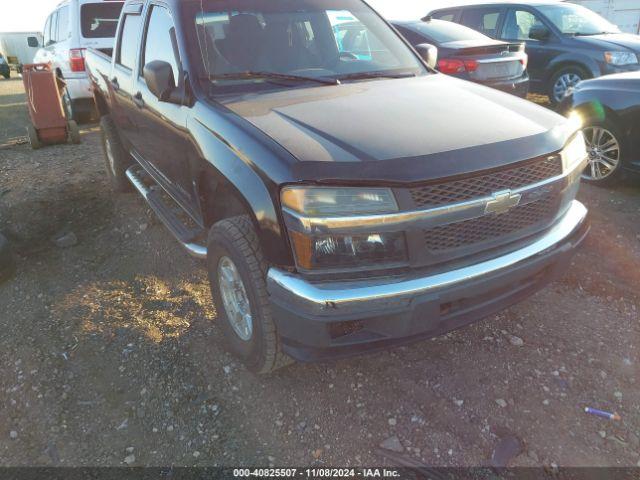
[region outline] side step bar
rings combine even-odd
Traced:
[[[126,175],[132,184],[145,200],[153,211],[191,256],[200,259],[206,259],[207,255],[207,247],[193,242],[200,232],[196,230],[190,230],[172,211],[164,202],[159,194],[147,186],[140,177],[141,167],[135,165],[126,170]]]

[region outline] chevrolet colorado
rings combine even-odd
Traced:
[[[575,199],[587,155],[579,125],[536,105],[504,93],[435,72],[436,49],[428,44],[413,48],[363,0],[129,0],[122,9],[112,58],[96,50],[87,51],[87,64],[101,121],[107,173],[116,191],[137,190],[182,245],[194,256],[206,259],[212,294],[229,348],[253,371],[267,373],[291,360],[316,361],[380,349],[445,333],[496,312],[530,295],[563,272],[588,230],[587,209]],[[375,46],[366,57],[345,49],[335,36],[341,22],[358,20],[369,43]]]

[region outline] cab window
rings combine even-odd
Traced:
[[[116,63],[129,69],[133,69],[135,65],[139,34],[142,24],[142,20],[140,14],[129,14],[124,16],[122,30],[116,59]]]
[[[142,61],[140,63],[141,74],[144,66],[150,62],[158,60],[167,62],[171,65],[176,83],[178,82],[179,74],[178,63],[175,56],[170,33],[174,27],[174,23],[170,13],[166,8],[160,6],[154,5],[149,16],[149,18]]]
[[[534,14],[528,11],[522,10],[510,10],[507,15],[503,31],[502,38],[510,40],[530,40],[529,33],[534,26],[544,26],[543,22]]]

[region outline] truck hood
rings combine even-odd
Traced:
[[[444,174],[464,173],[547,154],[562,148],[567,137],[557,131],[564,129],[565,120],[554,113],[525,100],[479,85],[438,74],[414,78],[381,80],[253,94],[218,100],[283,146],[298,160],[298,175],[319,178],[361,178],[408,181]]]
[[[636,35],[621,33],[616,33],[614,34],[593,35],[576,37],[581,43],[585,43],[591,46],[605,49],[609,49],[622,46],[623,50],[627,49],[640,54],[640,36]]]

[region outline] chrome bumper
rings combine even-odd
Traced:
[[[559,245],[569,237],[585,222],[588,211],[580,202],[573,200],[564,216],[541,238],[526,247],[503,256],[452,271],[419,278],[391,278],[345,282],[312,283],[297,275],[273,268],[269,270],[267,278],[268,289],[272,298],[310,316],[329,317],[336,315],[356,315],[407,308],[415,297],[450,287],[513,267],[548,251]]]

